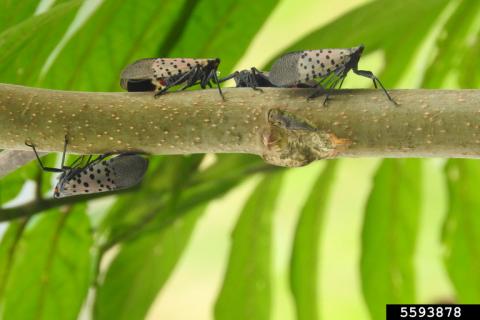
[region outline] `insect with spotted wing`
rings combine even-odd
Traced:
[[[198,84],[204,89],[208,86],[212,87],[210,80],[217,84],[218,90],[223,100],[224,98],[217,76],[218,67],[220,63],[220,58],[210,59],[172,58],[148,58],[139,60],[127,66],[121,73],[121,87],[128,91],[155,91],[155,98],[165,93],[174,86],[185,84],[180,90],[184,90]]]
[[[121,153],[113,157],[114,153],[108,153],[98,156],[94,161],[90,155],[85,165],[81,165],[84,156],[79,157],[69,166],[65,166],[65,160],[68,138],[65,137],[64,151],[62,157],[61,168],[53,168],[44,166],[36,150],[35,145],[27,142],[25,144],[32,148],[42,169],[48,172],[61,173],[54,192],[54,198],[59,198],[83,194],[95,193],[112,191],[124,189],[132,187],[140,183],[145,173],[148,166],[148,160],[138,154],[132,153]]]
[[[336,88],[340,89],[347,74],[351,70],[358,75],[372,79],[375,87],[380,86],[389,100],[396,104],[378,78],[370,71],[358,69],[358,63],[364,49],[363,45],[351,48],[340,48],[312,50],[307,50],[287,53],[275,61],[269,73],[269,79],[275,86],[282,87],[293,87],[301,85],[309,86],[318,89],[308,98],[311,99],[317,97],[323,93],[327,93],[324,102],[325,105],[331,91]],[[317,83],[311,86],[312,80]]]
[[[270,80],[268,71],[261,71],[254,67],[249,70],[245,70],[237,71],[221,79],[219,79],[220,83],[229,80],[233,78],[236,84],[236,88],[244,87],[248,87],[256,90],[263,91],[259,88],[264,87],[277,87]],[[310,88],[316,84],[313,80],[307,83],[299,83],[290,87],[303,88]]]

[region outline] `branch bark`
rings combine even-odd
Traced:
[[[250,153],[260,155],[269,163],[284,166],[301,166],[318,159],[342,157],[480,157],[480,90],[392,90],[391,94],[400,105],[394,107],[379,90],[343,90],[334,94],[325,108],[322,97],[308,101],[309,89],[264,88],[262,93],[246,88],[224,89],[226,101],[222,101],[216,90],[202,90],[187,92],[170,93],[155,99],[152,93],[101,93],[58,91],[0,84],[0,149],[29,150],[23,143],[28,139],[37,145],[39,150],[62,152],[64,135],[68,133],[70,140],[69,151],[86,154],[95,154],[114,151],[139,151],[155,154],[224,153]]]

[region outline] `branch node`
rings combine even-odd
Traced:
[[[289,167],[297,167],[306,165],[313,161],[322,159],[333,158],[337,156],[339,152],[345,151],[351,145],[352,141],[348,139],[339,138],[334,134],[319,129],[312,124],[307,120],[284,110],[276,109],[269,109],[267,117],[267,126],[262,135],[262,139],[264,150],[262,156],[264,160],[273,165]]]

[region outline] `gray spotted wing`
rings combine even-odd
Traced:
[[[73,176],[68,179],[61,179],[57,185],[56,191],[56,198],[84,194],[104,192],[128,188],[137,185],[142,179],[148,166],[148,160],[143,157],[136,154],[121,154],[115,157],[90,164]]]
[[[304,51],[297,63],[298,73],[302,82],[306,82],[318,78],[322,78],[333,72],[339,73],[344,70],[347,63],[349,62],[350,58],[351,49],[323,49],[319,50]]]
[[[345,48],[341,49],[326,49],[299,51],[286,54],[278,59],[273,65],[270,71],[270,79],[276,86],[290,87],[302,84],[312,84],[312,80],[325,77],[334,72],[338,75],[341,74],[350,60],[352,54],[359,48]]]
[[[209,59],[202,59],[180,58],[159,58],[154,60],[152,66],[154,77],[157,79],[165,79],[175,75],[186,73],[192,70],[196,66],[207,66]]]
[[[122,71],[121,75],[121,79],[132,80],[138,80],[153,79],[154,73],[152,66],[154,62],[159,59],[153,58],[148,58],[146,59],[142,59],[135,62],[129,65]]]

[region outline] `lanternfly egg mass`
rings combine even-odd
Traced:
[[[395,103],[380,81],[371,71],[361,70],[358,69],[358,63],[364,48],[363,44],[357,47],[338,49],[339,48],[300,51],[288,53],[279,58],[273,65],[269,73],[269,79],[275,86],[284,87],[296,87],[304,85],[319,88],[308,98],[314,98],[325,92],[326,96],[324,103],[327,101],[330,91],[336,88],[340,89],[346,76],[350,70],[359,75],[372,79],[376,89],[378,84],[381,87],[389,100]],[[311,86],[313,80],[316,82]]]
[[[204,89],[208,86],[212,87],[211,81],[217,84],[218,90],[223,99],[223,94],[221,90],[217,76],[218,67],[220,63],[220,59],[165,58],[151,58],[139,60],[127,66],[121,73],[121,83],[122,88],[128,91],[155,91],[155,97],[166,93],[170,88],[183,84],[181,91],[198,84]]]
[[[67,145],[68,141],[66,137],[65,142],[64,152],[62,156],[62,163],[61,168],[55,168],[45,167],[38,155],[34,145],[26,142],[26,145],[32,148],[42,169],[49,172],[61,173],[59,180],[55,188],[54,197],[59,198],[83,194],[87,194],[112,191],[124,189],[132,187],[140,183],[148,167],[148,160],[140,155],[132,153],[121,153],[115,156],[110,153],[101,155],[92,161],[92,156],[89,156],[85,165],[81,165],[84,156],[81,156],[74,161],[71,166],[64,166]]]

